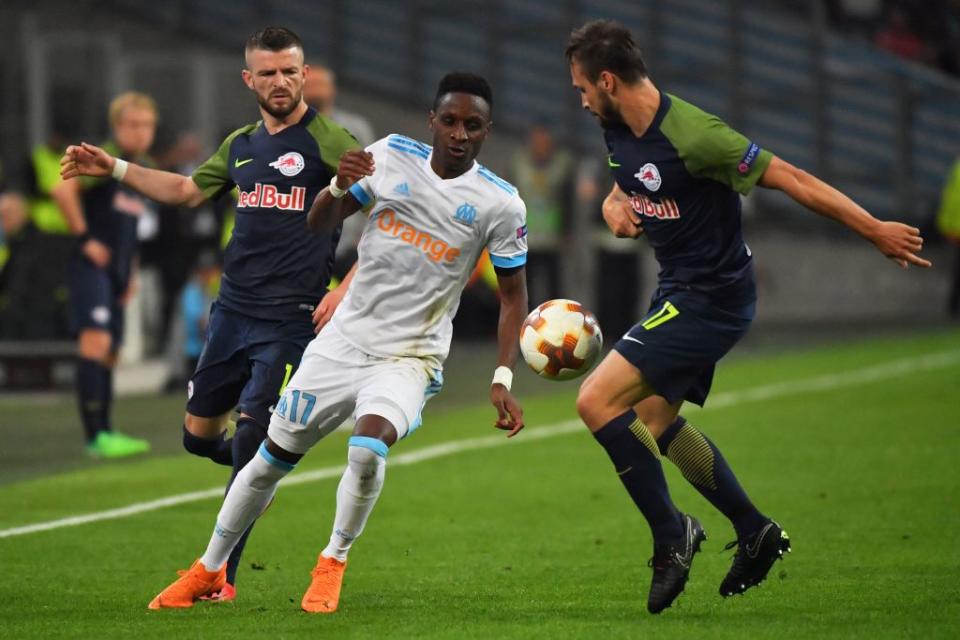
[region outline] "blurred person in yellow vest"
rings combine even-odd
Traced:
[[[33,148],[27,164],[27,174],[30,218],[36,228],[45,233],[68,235],[70,231],[68,224],[52,196],[52,191],[61,182],[60,173],[60,160],[67,145],[67,138],[61,131],[61,127],[55,123],[54,128],[47,141]]]
[[[940,207],[937,217],[937,227],[941,234],[956,247],[956,253],[948,305],[949,315],[953,318],[960,318],[960,158],[957,158],[948,175],[947,180],[942,193]]]
[[[529,249],[527,267],[527,275],[531,301],[537,305],[548,299],[562,297],[562,263],[560,257],[569,239],[573,182],[575,164],[570,153],[556,147],[551,131],[543,123],[537,123],[528,130],[526,146],[514,155],[507,177],[517,188],[527,207],[527,222]]]

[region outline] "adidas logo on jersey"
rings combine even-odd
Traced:
[[[410,195],[409,185],[405,182],[399,184],[394,187],[393,192],[395,194],[406,196]]]
[[[297,186],[293,187],[290,193],[280,193],[275,185],[256,183],[253,191],[240,191],[237,206],[243,208],[273,208],[292,211],[303,211],[305,206],[306,188]]]

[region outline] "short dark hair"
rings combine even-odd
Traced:
[[[493,97],[491,87],[484,78],[476,74],[465,72],[452,72],[444,76],[440,81],[433,105],[434,111],[444,95],[451,93],[464,93],[480,97],[487,102],[491,113],[493,109]]]
[[[245,51],[249,51],[258,49],[271,51],[275,52],[284,50],[292,47],[296,47],[303,50],[303,43],[299,36],[291,30],[284,27],[274,27],[270,26],[263,29],[253,34],[246,40]]]
[[[647,68],[640,49],[636,44],[630,32],[624,25],[612,20],[599,19],[591,21],[571,32],[566,49],[566,56],[569,62],[578,64],[591,82],[596,82],[602,71],[609,71],[630,84],[647,77]]]

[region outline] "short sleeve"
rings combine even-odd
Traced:
[[[243,127],[230,134],[223,142],[217,151],[194,171],[192,178],[206,199],[211,199],[233,188],[234,184],[229,174],[229,162],[230,148],[234,139],[242,133],[251,129],[251,127]]]
[[[374,174],[363,178],[356,183],[348,190],[364,208],[381,197],[381,186],[386,176],[388,157],[388,138],[382,138],[364,149],[373,156],[374,164]]]
[[[492,264],[498,268],[513,268],[525,265],[527,258],[527,233],[525,204],[521,198],[514,196],[510,200],[500,214],[490,231],[487,246]]]
[[[346,151],[362,148],[354,136],[346,129],[325,116],[317,114],[307,127],[317,143],[322,160],[332,175],[337,173],[340,159]]]
[[[732,128],[720,119],[674,97],[673,107],[661,127],[677,150],[687,169],[692,175],[716,180],[745,195],[751,191],[768,167],[773,155]]]

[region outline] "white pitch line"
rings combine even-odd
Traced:
[[[759,386],[750,389],[715,394],[710,398],[709,409],[725,408],[742,404],[787,396],[831,390],[897,377],[916,372],[944,368],[960,363],[960,351],[949,351],[916,357],[900,359],[877,365],[804,379]],[[222,497],[224,488],[218,487],[205,490],[185,493],[117,508],[0,530],[0,538],[7,538],[108,520],[118,519],[181,504]],[[501,435],[496,435],[438,444],[390,456],[390,466],[412,465],[431,459],[468,451],[503,446],[512,442]],[[519,443],[541,440],[584,430],[579,420],[570,420],[525,430],[514,442]],[[280,482],[285,486],[303,484],[338,477],[342,474],[343,466],[335,466],[294,474]]]

